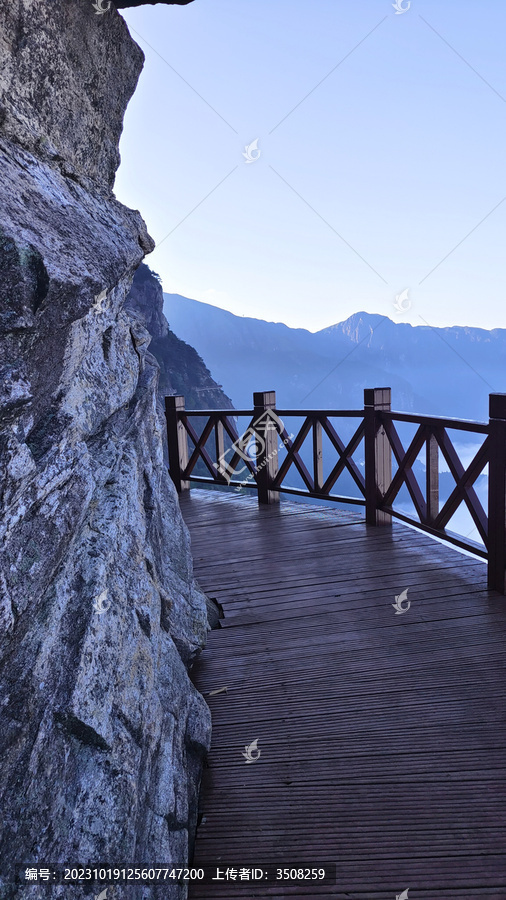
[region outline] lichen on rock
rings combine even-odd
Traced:
[[[201,765],[210,740],[210,714],[187,672],[205,641],[208,626],[205,598],[193,577],[189,538],[163,458],[163,423],[157,403],[158,368],[147,350],[151,335],[124,303],[135,271],[153,244],[139,213],[123,207],[112,195],[124,111],[138,79],[144,58],[117,11],[96,17],[91,2],[17,0],[0,8],[0,212],[0,709],[1,774],[0,898],[67,896],[65,888],[33,885],[16,888],[8,880],[13,863],[185,863],[195,827]],[[184,888],[133,887],[120,895],[135,899],[185,897]],[[95,896],[95,887],[72,887],[73,898]]]

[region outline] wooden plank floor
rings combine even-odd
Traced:
[[[506,678],[506,599],[486,589],[486,566],[396,522],[391,529],[366,526],[361,515],[282,502],[281,507],[258,507],[256,500],[223,493],[194,490],[181,498],[181,507],[191,535],[196,576],[203,589],[222,604],[225,616],[193,670],[194,683],[205,694],[226,686],[228,692],[206,697],[213,715],[213,739],[202,791],[203,822],[198,829],[194,864],[248,866],[264,863],[301,866],[329,862],[338,864],[336,886],[289,886],[232,882],[190,887],[189,898],[281,897],[392,900],[409,888],[408,900],[485,897],[506,900]],[[393,601],[407,587],[411,608],[396,616]],[[248,765],[241,753],[256,738],[261,757]]]

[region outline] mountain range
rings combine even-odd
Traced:
[[[439,328],[391,321],[388,317],[361,311],[338,323],[315,333],[253,318],[236,315],[208,304],[178,295],[164,293],[164,311],[175,334],[195,348],[236,408],[251,408],[253,391],[276,390],[278,408],[362,408],[364,388],[386,386],[392,387],[392,406],[394,410],[486,421],[488,417],[488,393],[506,391],[506,329],[488,330],[462,326]]]

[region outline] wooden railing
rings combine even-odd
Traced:
[[[390,387],[364,390],[364,408],[360,410],[276,410],[276,392],[253,393],[253,410],[186,410],[182,396],[166,397],[166,408],[170,473],[178,492],[189,489],[190,481],[232,486],[256,486],[259,503],[276,503],[281,492],[364,506],[368,525],[390,525],[394,517],[483,558],[488,561],[488,588],[506,594],[506,394],[490,394],[488,423],[392,412]],[[464,467],[447,430],[486,436],[469,465]],[[468,510],[484,545],[447,530],[446,526],[462,503]],[[439,449],[455,481],[455,487],[445,502],[439,503]],[[344,470],[350,473],[360,496],[352,497],[333,494],[332,489]],[[357,419],[357,427],[345,445],[330,419]],[[488,464],[488,511],[484,510],[473,485]],[[394,508],[394,502],[405,485],[417,515],[410,516]],[[337,459],[326,479],[323,475],[323,434]],[[418,427],[405,450],[394,423],[412,423]],[[425,493],[421,490],[412,466],[425,447]],[[310,433],[312,438],[312,472],[308,469],[299,452]],[[294,466],[305,485],[303,489],[286,486],[285,478]],[[352,457],[363,440],[365,445],[363,473]],[[284,422],[294,418],[304,420],[296,435],[287,432]],[[241,436],[237,431],[234,417],[249,417],[249,425]],[[199,460],[203,460],[209,475],[192,475]],[[190,421],[197,416],[206,418],[203,428],[197,432]],[[286,457],[279,466],[278,440],[286,447]],[[205,446],[214,435],[213,454]],[[392,475],[392,453],[398,470]]]

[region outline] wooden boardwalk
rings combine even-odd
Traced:
[[[336,900],[392,900],[409,888],[409,900],[473,900],[484,897],[506,900],[506,600],[486,588],[486,566],[396,522],[391,528],[366,526],[360,514],[288,503],[266,507],[232,493],[197,491],[181,495],[181,507],[192,538],[196,577],[204,590],[224,606],[223,628],[214,630],[191,676],[203,694],[227,686],[227,692],[207,697],[213,716],[213,739],[202,791],[203,820],[197,833],[194,865],[252,866],[268,862],[288,866],[337,863],[337,885],[294,886],[230,882],[190,887],[189,898],[321,897]],[[406,613],[395,615],[394,600],[406,587],[411,605]],[[241,754],[256,738],[261,757],[249,765]]]

